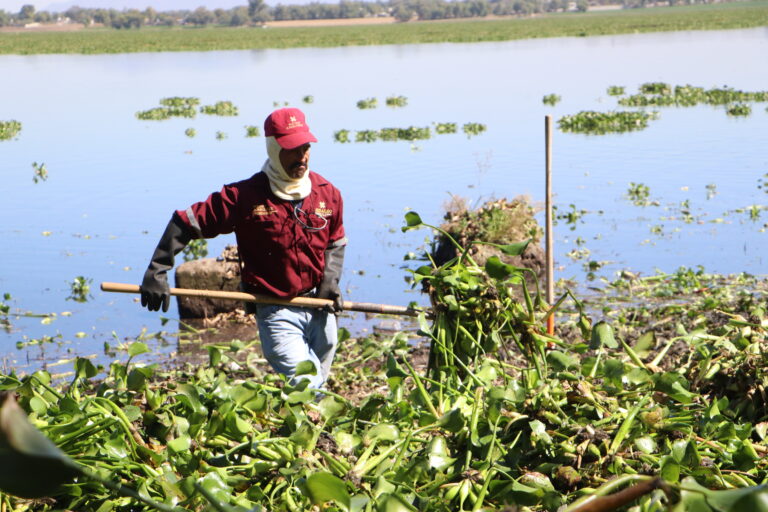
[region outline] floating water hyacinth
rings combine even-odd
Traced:
[[[350,131],[345,129],[343,129],[335,132],[334,133],[334,138],[336,142],[343,143],[349,143],[350,141]]]
[[[201,113],[209,115],[226,116],[238,116],[238,108],[230,101],[219,101],[212,105],[205,105],[200,108]]]
[[[469,137],[475,136],[485,132],[487,128],[485,124],[477,123],[465,123],[462,127],[463,132]]]
[[[386,98],[386,105],[389,107],[398,108],[407,106],[407,98],[404,96],[391,96]]]
[[[14,119],[9,121],[0,121],[0,140],[8,140],[16,137],[21,130],[22,124]]]
[[[196,131],[195,129],[190,127],[185,130],[185,135],[188,137],[192,138],[196,136]]]
[[[457,123],[435,123],[435,132],[438,134],[452,134],[457,132]]]
[[[725,87],[721,88],[706,89],[690,85],[676,86],[660,82],[641,84],[638,94],[619,99],[619,105],[640,107],[651,106],[671,106],[684,107],[695,106],[699,104],[720,105],[727,105],[735,103],[756,102],[768,102],[768,91],[747,92]]]
[[[742,103],[737,103],[739,104],[734,104],[727,107],[726,112],[729,116],[748,116],[751,114],[752,110],[750,106],[746,104]]]
[[[261,134],[260,129],[258,126],[248,125],[246,127],[245,125],[246,133],[246,137],[259,137]]]
[[[547,105],[553,106],[560,102],[561,101],[561,97],[559,95],[555,94],[548,94],[550,95],[546,95],[542,98],[542,102]]]
[[[32,164],[33,170],[34,168],[33,181],[34,183],[38,183],[40,181],[46,181],[48,178],[48,171],[44,163],[39,163],[35,162]]]
[[[302,98],[302,101],[307,104],[312,104],[314,101],[314,97],[311,95],[307,95]]]
[[[609,86],[607,89],[607,94],[611,96],[620,96],[625,94],[625,87],[621,86]]]
[[[357,101],[357,109],[372,109],[377,108],[378,102],[377,98],[369,98]]]
[[[563,132],[594,134],[619,133],[623,132],[641,130],[647,127],[649,120],[658,118],[658,112],[625,111],[597,112],[593,111],[583,111],[578,114],[562,116],[558,121],[558,125]]]

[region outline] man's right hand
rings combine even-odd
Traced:
[[[159,311],[162,306],[162,312],[168,312],[170,301],[170,290],[167,281],[167,277],[165,273],[157,273],[150,269],[145,274],[140,288],[141,294],[141,305],[152,311]]]

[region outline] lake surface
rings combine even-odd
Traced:
[[[132,296],[99,292],[101,281],[139,283],[156,243],[173,210],[203,199],[225,183],[240,180],[259,170],[265,158],[264,138],[245,138],[244,125],[260,125],[276,103],[302,107],[319,142],[313,146],[311,167],[339,186],[345,198],[345,223],[350,242],[343,281],[349,300],[398,304],[425,300],[405,283],[404,254],[423,246],[427,231],[401,233],[404,212],[413,208],[429,223],[440,223],[444,204],[453,193],[473,202],[525,194],[538,203],[544,200],[544,116],[621,109],[605,89],[617,84],[633,94],[641,83],[656,81],[710,87],[727,86],[746,91],[768,90],[768,28],[750,30],[670,33],[466,44],[86,56],[70,55],[0,56],[0,120],[17,119],[24,127],[16,140],[0,142],[0,234],[3,240],[0,294],[9,293],[11,310],[58,314],[52,322],[10,316],[11,327],[0,333],[0,367],[27,371],[59,358],[97,353],[99,362],[107,362],[102,346],[136,338],[142,331],[176,330],[175,321],[163,326],[159,315],[140,308]],[[584,279],[584,261],[607,261],[599,273],[609,278],[622,268],[646,274],[702,265],[710,272],[765,274],[767,210],[735,211],[768,202],[765,190],[758,188],[768,174],[768,114],[765,103],[755,103],[751,117],[729,118],[722,107],[665,108],[645,131],[617,135],[587,136],[554,132],[554,198],[562,213],[574,207],[589,211],[575,227],[559,222],[555,232],[557,277]],[[193,95],[206,104],[229,99],[240,109],[237,118],[206,116],[157,122],[136,120],[135,112],[157,106],[160,98]],[[336,143],[334,131],[431,125],[435,122],[456,122],[460,133],[417,142]],[[644,183],[659,207],[637,207],[625,197],[630,183]],[[66,299],[76,275],[92,279],[91,299],[83,304]],[[462,123],[485,123],[488,131],[470,139],[460,131]],[[57,342],[18,350],[15,344],[48,335]],[[46,163],[48,181],[33,183],[33,162]],[[384,106],[386,96],[407,96],[408,107],[395,109]],[[591,254],[584,260],[569,258],[579,237]],[[209,241],[209,254],[215,257],[234,236]],[[378,97],[377,109],[358,110],[357,100]],[[542,104],[541,97],[554,92],[563,98],[554,108]],[[694,222],[680,220],[683,201]],[[190,126],[198,133],[193,139],[183,133]],[[175,303],[167,317],[175,318]]]

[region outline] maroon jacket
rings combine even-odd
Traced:
[[[220,192],[213,193],[206,199],[176,213],[198,238],[210,238],[235,231],[242,268],[241,279],[251,293],[264,293],[282,298],[295,297],[317,286],[323,277],[326,248],[346,244],[343,222],[343,205],[340,193],[333,185],[318,174],[309,172],[312,187],[310,195],[304,199],[300,208],[275,196],[271,191],[266,174],[260,172],[246,180],[224,186]]]

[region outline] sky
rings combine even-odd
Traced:
[[[0,0],[0,8],[8,12],[18,12],[23,5],[28,4],[34,5],[37,11],[63,12],[73,5],[91,8],[138,9],[142,10],[149,6],[158,11],[163,11],[184,9],[193,10],[198,7],[203,6],[211,10],[218,8],[228,9],[234,7],[247,5],[247,0]],[[311,0],[266,0],[267,5],[275,5],[279,3],[288,4],[307,4]],[[328,0],[329,4],[334,0]]]

